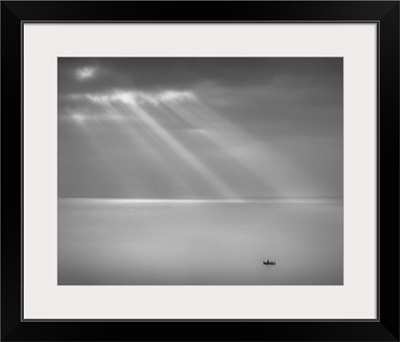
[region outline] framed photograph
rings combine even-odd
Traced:
[[[1,338],[5,341],[166,341],[170,340],[361,341],[399,341],[399,5],[398,1],[228,2],[35,2],[3,1],[2,6],[2,257],[1,271],[2,315]]]

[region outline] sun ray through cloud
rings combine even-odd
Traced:
[[[183,162],[204,180],[206,184],[208,183],[211,191],[216,192],[220,198],[237,198],[238,194],[202,161],[172,133],[154,118],[149,112],[145,110],[142,104],[156,105],[161,101],[166,101],[180,97],[179,93],[168,91],[157,94],[136,93],[131,91],[115,91],[108,94],[96,94],[72,95],[71,97],[76,100],[80,100],[84,99],[102,107],[106,109],[107,115],[104,116],[104,120],[120,124],[120,129],[134,137],[141,139],[147,146],[151,146],[150,152],[153,157],[157,155],[161,156],[167,153]],[[184,179],[170,173],[176,184],[178,189],[183,186],[187,189],[191,186],[184,183]],[[76,122],[81,123],[89,118],[80,117]],[[190,93],[183,93],[182,97],[190,97]],[[152,137],[148,136],[151,132]]]
[[[182,144],[170,133],[164,128],[144,110],[138,104],[131,103],[132,113],[138,116],[142,121],[149,128],[158,136],[172,149],[176,152],[179,157],[186,161],[189,166],[196,172],[207,180],[222,198],[236,198],[237,194],[220,179],[187,148]]]
[[[280,196],[272,186],[274,177],[267,178],[263,170],[254,166],[254,162],[250,163],[256,145],[252,138],[245,134],[232,124],[199,101],[193,93],[188,91],[179,92],[166,90],[154,93],[137,92],[130,90],[114,90],[113,92],[100,94],[70,95],[75,100],[85,100],[101,106],[106,109],[107,114],[103,116],[103,121],[112,121],[117,124],[120,130],[140,140],[149,147],[149,156],[161,160],[160,156],[164,156],[167,152],[172,159],[177,158],[188,165],[217,191],[222,198],[235,198],[239,196],[228,183],[222,180],[222,175],[218,175],[218,171],[213,171],[201,160],[199,155],[195,155],[180,139],[161,124],[157,119],[168,115],[168,121],[176,117],[201,135],[202,143],[207,142],[216,148],[226,157],[225,164],[232,163],[231,174],[237,173],[239,177],[245,177],[248,184],[253,182],[255,187],[264,187],[267,196],[272,197]],[[190,188],[189,183],[184,184],[184,177],[179,177],[171,171],[169,167],[163,164],[172,181],[174,181],[177,188]],[[76,121],[81,123],[90,119],[83,117],[77,117]],[[264,154],[274,154],[265,145]],[[151,115],[152,111],[145,108],[151,108],[157,112],[157,116]]]
[[[194,192],[194,190],[190,190],[191,186],[189,182],[184,177],[179,175],[172,167],[172,165],[165,156],[168,152],[170,157],[176,159],[177,156],[169,151],[162,139],[151,133],[143,122],[133,117],[131,109],[124,103],[120,101],[106,104],[108,112],[117,118],[118,129],[126,134],[123,135],[130,141],[128,145],[133,147],[138,144],[145,147],[146,156],[154,162],[158,167],[162,168],[166,178],[170,180],[176,191],[181,192],[183,197],[184,193],[189,191]],[[176,160],[176,164],[181,161]]]

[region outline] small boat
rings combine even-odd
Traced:
[[[276,265],[276,262],[274,261],[269,261],[269,258],[267,261],[263,261],[263,264],[266,265]]]

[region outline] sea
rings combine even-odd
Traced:
[[[343,202],[339,200],[298,200],[157,200],[104,199],[60,198],[58,204],[58,285],[146,285],[150,286],[169,285],[343,285]],[[264,260],[276,261],[276,265],[263,265]]]

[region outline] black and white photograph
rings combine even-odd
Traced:
[[[58,57],[57,170],[58,199],[57,256],[58,285],[225,285],[343,285],[343,58],[334,57]]]

